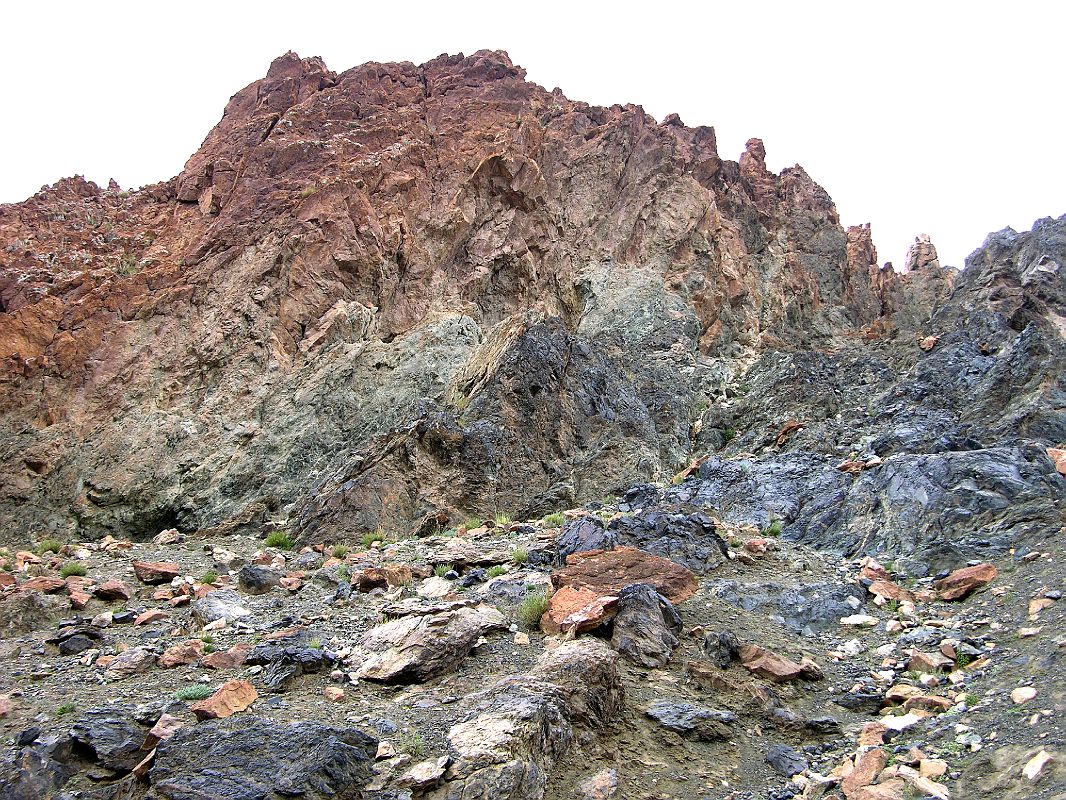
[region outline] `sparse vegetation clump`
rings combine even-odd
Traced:
[[[563,512],[555,512],[550,514],[549,514],[542,518],[542,524],[546,527],[560,527],[564,522],[565,518]]]
[[[368,550],[374,546],[374,541],[383,544],[389,541],[388,534],[382,530],[372,530],[362,534],[362,539],[360,541]]]
[[[772,518],[769,524],[762,532],[763,536],[770,537],[776,537],[780,536],[783,530],[783,525],[782,521],[776,518]]]
[[[63,543],[57,539],[51,538],[46,538],[39,543],[37,550],[37,555],[43,555],[50,552],[58,554],[63,546]]]
[[[420,735],[416,730],[399,737],[398,743],[400,749],[408,754],[415,759],[419,759],[424,755],[425,749],[424,743]]]
[[[174,696],[176,700],[189,702],[190,701],[197,701],[205,699],[213,694],[212,688],[206,684],[198,683],[177,690]]]
[[[505,526],[509,525],[513,521],[510,515],[506,513],[502,512],[498,512],[494,517],[494,521],[497,526]]]
[[[207,571],[202,575],[200,579],[200,583],[207,585],[213,584],[217,580],[218,576],[218,572],[212,569]]]
[[[452,568],[452,566],[448,564],[437,564],[434,568],[434,575],[437,577],[444,577]]]
[[[294,541],[288,533],[283,531],[273,531],[267,537],[264,543],[269,547],[286,550],[291,550],[294,545]]]
[[[63,716],[71,713],[76,710],[76,704],[72,702],[67,702],[57,707],[56,711],[56,715]]]
[[[507,573],[508,571],[506,567],[502,565],[496,565],[486,570],[486,576],[491,579]]]
[[[523,548],[515,548],[511,554],[511,559],[514,564],[526,564],[529,559],[528,551]]]
[[[539,625],[541,618],[548,608],[549,599],[546,593],[542,591],[533,593],[527,596],[517,607],[517,617],[522,624],[529,629],[536,629]]]
[[[337,544],[332,547],[331,554],[333,558],[344,559],[348,554],[350,549],[348,546],[341,544]]]
[[[65,579],[74,576],[85,576],[87,571],[84,565],[73,561],[65,562],[60,569],[60,575]]]

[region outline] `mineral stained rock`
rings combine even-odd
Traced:
[[[878,266],[869,225],[844,230],[829,195],[798,166],[771,173],[762,141],[752,139],[737,162],[720,157],[712,129],[654,120],[637,105],[594,107],[534,85],[504,52],[482,51],[415,64],[368,64],[335,74],[319,58],[278,57],[263,78],[238,92],[180,176],[130,193],[69,177],[0,212],[0,529],[150,538],[160,531],[257,532],[267,521],[285,520],[306,542],[506,510],[529,517],[642,482],[682,476],[686,498],[727,513],[745,481],[762,483],[747,523],[783,522],[786,536],[855,553],[891,550],[934,567],[1032,538],[1061,513],[1066,486],[1046,453],[1066,442],[1063,389],[1066,220],[1040,220],[1031,233],[993,233],[962,272],[940,266],[928,237],[918,239],[905,273]],[[615,525],[614,536],[703,571],[720,560],[710,530],[670,515],[646,530]],[[694,456],[753,456],[688,469]],[[852,475],[834,469],[852,456],[871,467]]]

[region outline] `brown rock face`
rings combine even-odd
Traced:
[[[673,603],[680,603],[692,596],[700,587],[691,571],[668,559],[662,558],[632,547],[619,547],[610,551],[598,550],[573,554],[567,557],[567,566],[552,574],[552,583],[558,591],[565,587],[588,590],[599,596],[617,596],[621,589],[631,584],[642,583],[648,584]]]
[[[804,671],[803,666],[757,645],[744,645],[740,651],[740,659],[743,666],[754,674],[776,683],[799,679]]]
[[[172,562],[147,562],[134,560],[133,566],[136,577],[142,582],[150,585],[170,582],[174,578],[180,575],[180,567]]]
[[[230,680],[225,683],[211,696],[189,707],[199,720],[209,719],[224,718],[245,710],[252,705],[258,696],[254,687],[250,682],[243,680]]]
[[[637,105],[594,107],[537,86],[503,52],[483,51],[415,64],[366,64],[338,74],[317,58],[279,57],[262,79],[240,90],[178,177],[128,194],[69,177],[20,204],[0,206],[0,424],[9,434],[0,456],[0,530],[48,529],[149,539],[164,529],[242,532],[291,512],[297,532],[310,540],[409,526],[429,515],[455,519],[504,507],[516,514],[555,510],[640,480],[669,478],[689,458],[691,426],[709,356],[745,357],[770,346],[827,344],[836,336],[911,328],[950,284],[926,260],[916,278],[878,269],[868,227],[843,230],[831,198],[799,167],[769,172],[762,142],[753,138],[737,163],[719,157],[713,129],[653,120]]]
[[[960,600],[977,590],[989,584],[998,575],[994,564],[984,563],[975,566],[962,568],[953,572],[945,578],[936,582],[935,586],[940,599],[947,600]]]
[[[933,244],[928,234],[919,234],[908,250],[905,259],[905,267],[907,271],[929,268],[939,269],[940,264],[936,248]]]

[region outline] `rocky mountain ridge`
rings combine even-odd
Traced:
[[[712,129],[652,119],[637,106],[593,107],[535,85],[500,51],[408,64],[368,64],[340,73],[289,52],[231,100],[222,118],[177,178],[133,192],[68,178],[0,214],[0,730],[10,746],[0,760],[0,800],[280,800],[286,798],[601,800],[869,800],[1063,798],[1062,546],[1066,500],[1066,217],[991,234],[960,271],[941,267],[929,237],[918,237],[902,273],[878,264],[868,225],[843,229],[829,195],[798,166],[774,175],[754,138],[736,163],[719,157]]]
[[[321,507],[342,503],[354,529],[405,528],[426,514],[549,510],[648,479],[667,479],[699,452],[691,437],[712,382],[721,386],[766,349],[913,334],[951,287],[955,271],[931,268],[905,275],[877,267],[868,228],[842,229],[829,196],[798,167],[771,175],[756,139],[736,163],[718,157],[712,128],[686,128],[674,117],[659,125],[637,106],[591,107],[529,83],[504,53],[484,52],[423,64],[369,64],[335,75],[317,59],[278,58],[264,78],[233,96],[221,121],[177,178],[130,194],[72,178],[1,212],[0,342],[3,350],[3,518],[8,525],[146,536],[172,524],[184,530],[245,526],[293,516],[318,519]],[[400,429],[443,430],[463,423],[478,429],[461,440],[469,479],[456,481],[440,463],[395,466],[385,454],[400,446],[374,440]],[[534,434],[513,440],[516,420],[529,420]],[[438,455],[454,462],[455,429]],[[359,475],[342,502],[335,488]]]

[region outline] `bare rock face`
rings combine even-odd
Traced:
[[[369,654],[357,673],[360,678],[386,683],[407,683],[425,681],[454,669],[471,650],[483,634],[506,627],[505,618],[496,608],[486,605],[477,605],[437,611],[431,606],[423,609],[423,613],[411,613],[376,627],[367,633],[360,644]]]
[[[640,479],[669,477],[688,456],[692,423],[712,356],[747,356],[766,347],[814,344],[872,324],[883,315],[881,298],[906,279],[871,271],[873,250],[842,229],[830,197],[799,167],[770,173],[762,143],[752,139],[738,164],[719,157],[712,128],[657,122],[637,106],[592,107],[534,85],[503,52],[481,51],[425,63],[369,64],[334,74],[318,58],[279,57],[263,79],[234,94],[221,120],[176,178],[129,194],[71,177],[19,204],[0,207],[0,473],[0,519],[6,531],[30,526],[89,536],[113,532],[146,539],[164,528],[242,532],[290,512],[308,539],[331,531],[407,525],[431,512],[550,511]]]
[[[910,271],[924,269],[930,267],[939,268],[940,264],[936,248],[929,235],[923,233],[916,237],[914,243],[909,247],[905,257],[905,270]]]
[[[304,542],[355,539],[372,530],[410,531],[426,519],[458,521],[475,514],[532,518],[644,483],[681,477],[677,507],[728,508],[743,485],[759,484],[744,524],[782,522],[786,536],[852,553],[886,549],[917,560],[918,572],[1001,551],[1060,520],[1066,489],[1045,452],[1066,442],[1062,404],[1066,332],[1066,220],[1040,220],[1029,233],[992,234],[961,273],[940,266],[931,242],[920,237],[903,272],[879,265],[868,225],[843,229],[831,197],[800,167],[769,171],[764,143],[752,138],[736,162],[719,155],[713,129],[651,119],[638,105],[594,107],[532,84],[504,52],[484,51],[427,62],[362,65],[341,73],[290,52],[274,61],[264,78],[239,91],[179,177],[130,193],[68,177],[0,214],[0,537],[29,529],[81,540],[113,533],[145,541],[164,529],[220,535],[255,533],[282,521]],[[610,533],[705,573],[721,560],[703,524],[655,549],[643,541],[656,533],[619,522]],[[840,462],[879,465],[840,475]]]
[[[566,643],[543,655],[529,675],[506,677],[472,699],[474,706],[465,720],[452,727],[447,736],[456,758],[448,773],[448,781],[425,797],[441,800],[474,797],[509,797],[542,798],[554,764],[571,750],[579,729],[598,731],[616,721],[622,709],[624,694],[617,666],[617,654],[599,640],[583,639]]]

